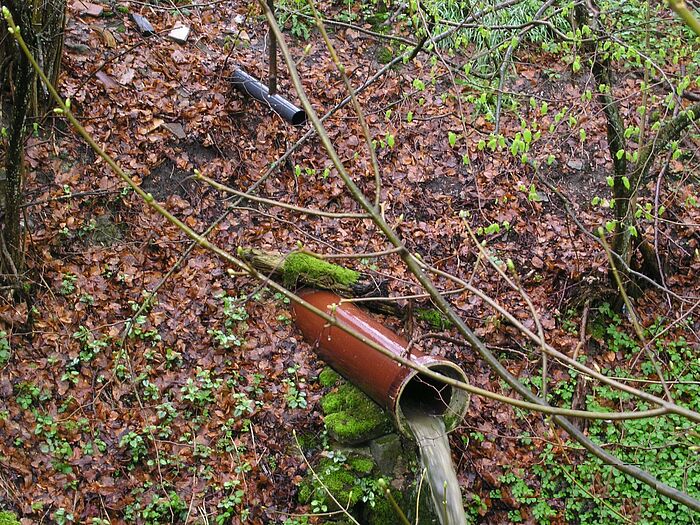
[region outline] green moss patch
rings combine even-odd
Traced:
[[[359,272],[342,267],[303,253],[294,253],[287,256],[284,263],[283,273],[285,282],[289,287],[301,281],[311,284],[315,284],[321,287],[331,288],[335,285],[349,286],[357,282],[360,276]]]
[[[388,414],[356,387],[348,382],[339,387],[337,391],[329,393],[321,399],[321,407],[325,415],[325,425],[331,437],[343,444],[356,444],[368,441],[376,437],[391,431],[393,427]]]
[[[375,466],[375,464],[373,460],[369,458],[356,458],[350,460],[349,463],[353,470],[361,474],[365,474],[366,475],[371,473]]]
[[[423,308],[419,308],[415,310],[415,314],[418,319],[426,323],[434,329],[443,330],[452,327],[452,323],[439,311],[435,309]]]
[[[394,57],[394,53],[392,48],[388,46],[382,46],[377,49],[375,57],[380,64],[386,64],[390,62]]]
[[[0,511],[0,525],[21,525],[21,524],[17,517],[14,513],[7,511]]]
[[[374,507],[367,507],[366,511],[365,522],[368,525],[394,525],[401,522],[399,517],[396,511],[385,495],[380,495],[374,499]],[[391,494],[401,509],[410,508],[405,504],[405,500],[404,496],[401,492],[391,489]]]
[[[319,373],[318,381],[321,386],[327,388],[334,386],[341,380],[341,376],[331,368],[327,367]]]
[[[297,496],[301,504],[306,504],[315,499],[327,502],[330,508],[331,498],[327,495],[326,488],[332,494],[334,498],[344,506],[351,507],[357,504],[362,494],[362,489],[357,485],[358,473],[353,470],[350,465],[340,464],[329,458],[323,458],[315,470],[317,478],[310,475],[308,479],[304,481]]]

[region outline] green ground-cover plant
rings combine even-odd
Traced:
[[[537,482],[527,482],[511,473],[500,480],[508,486],[514,499],[527,507],[537,523],[547,524],[557,514],[566,521],[587,525],[603,523],[679,524],[694,523],[693,515],[685,511],[684,507],[655,492],[652,488],[626,476],[595,458],[570,457],[565,463],[553,445],[547,444],[539,454],[539,460],[532,470]],[[700,465],[697,460],[697,452],[700,448],[700,436],[692,422],[670,415],[657,418],[618,422],[594,421],[589,423],[588,432],[594,441],[614,451],[623,461],[637,465],[671,485],[679,487],[696,496],[700,494]],[[658,338],[653,341],[654,354],[662,362],[675,399],[692,409],[700,408],[700,353],[681,336],[670,339]],[[602,347],[601,351],[618,352],[631,360],[644,354],[620,316],[604,303],[592,325],[592,335]],[[587,409],[605,411],[614,410],[631,402],[630,396],[603,385],[593,385],[586,399]],[[641,358],[637,373],[632,374],[629,369],[619,366],[610,371],[610,375],[644,380],[641,388],[662,395],[663,390],[652,361]],[[569,371],[569,378],[553,387],[550,394],[570,404],[579,374]],[[650,339],[663,331],[666,325],[660,320],[645,329],[645,336]],[[518,515],[511,513],[512,522],[518,522]],[[637,409],[644,410],[646,405],[637,403]],[[537,378],[532,378],[532,384],[536,386]]]
[[[152,196],[151,199],[152,201]]]
[[[244,298],[239,298],[223,294],[220,298],[223,303],[223,313],[224,317],[223,328],[215,329],[210,329],[208,332],[213,338],[216,343],[224,349],[228,349],[234,346],[240,346],[244,343],[243,335],[247,329],[247,325],[245,322],[249,316],[243,303]]]
[[[535,0],[524,0],[506,8],[488,12],[475,24],[459,31],[444,44],[456,49],[469,49],[475,54],[489,50],[494,50],[481,56],[477,61],[475,71],[482,73],[493,73],[499,69],[506,55],[506,51],[524,25],[532,22],[543,3]],[[475,9],[486,9],[494,7],[501,3],[496,0],[487,0],[480,2],[472,2],[461,0],[453,0],[445,1],[429,0],[421,4],[435,24],[434,33],[440,33],[449,27],[445,22],[460,23]],[[562,6],[557,5],[549,8],[544,14],[551,26],[536,23],[525,35],[522,42],[537,45],[547,45],[557,41],[556,31],[563,33],[570,31],[570,25],[568,15],[573,2],[564,2]]]

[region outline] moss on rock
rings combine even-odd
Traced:
[[[331,508],[333,499],[327,495],[326,488],[337,501],[348,508],[352,507],[357,504],[363,492],[356,482],[359,474],[352,469],[350,465],[339,464],[330,458],[323,458],[315,470],[318,480],[311,475],[302,483],[298,495],[298,500],[303,504],[307,504],[316,499],[323,501]]]
[[[401,522],[397,512],[391,504],[386,495],[376,496],[374,507],[367,507],[366,511],[365,522],[368,525],[394,525]],[[399,491],[391,489],[392,496],[404,513],[406,508],[404,495]]]
[[[353,470],[361,474],[369,475],[373,471],[375,467],[375,463],[372,459],[368,458],[363,458],[359,457],[350,460],[349,463]]]
[[[17,517],[14,513],[7,511],[0,511],[0,525],[21,525],[21,524]]]
[[[339,387],[337,391],[329,393],[321,399],[321,407],[326,416],[324,421],[330,435],[339,442],[345,444],[358,444],[369,440],[391,431],[393,427],[388,414],[356,387],[348,382]]]
[[[341,376],[331,368],[327,367],[319,373],[318,381],[320,385],[326,388],[334,386],[341,380]]]
[[[392,48],[388,46],[382,46],[377,49],[375,57],[380,64],[386,64],[390,62],[394,57],[394,53]]]
[[[301,253],[292,253],[285,258],[283,272],[284,280],[287,285],[291,286],[301,281],[311,284],[316,284],[323,287],[332,288],[334,284],[348,286],[356,283],[360,276],[359,272],[336,265],[327,262],[307,254]]]

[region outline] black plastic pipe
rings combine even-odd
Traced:
[[[306,121],[307,117],[305,111],[298,107],[279,95],[269,95],[268,87],[239,68],[237,68],[231,78],[234,87],[239,90],[251,96],[257,100],[267,105],[275,112],[285,120],[296,126],[302,126]]]

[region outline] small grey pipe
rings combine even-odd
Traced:
[[[267,105],[275,112],[285,120],[296,126],[302,126],[306,121],[307,117],[305,111],[298,107],[279,95],[269,95],[268,87],[239,68],[237,68],[231,78],[234,87],[239,90],[251,96],[257,100]]]

